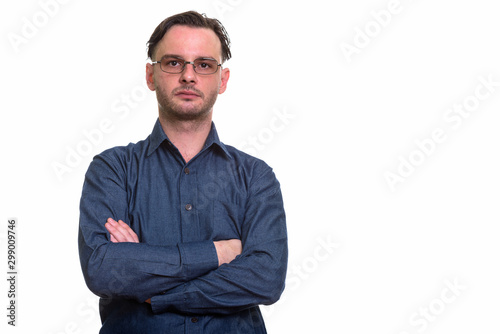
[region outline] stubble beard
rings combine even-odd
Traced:
[[[217,91],[213,91],[208,94],[205,100],[205,94],[194,88],[186,86],[178,88],[178,90],[185,89],[192,90],[201,97],[195,98],[205,101],[200,106],[192,104],[186,105],[186,102],[183,102],[184,106],[174,101],[176,90],[173,90],[170,95],[163,90],[162,88],[157,86],[156,91],[160,114],[168,121],[175,122],[201,122],[206,120],[211,114],[212,108],[216,101],[218,93]]]

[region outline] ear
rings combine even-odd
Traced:
[[[219,89],[219,94],[220,94],[224,93],[227,87],[227,83],[229,79],[230,75],[230,70],[227,68],[223,68],[225,69],[221,69],[221,83]]]
[[[154,65],[149,63],[147,63],[146,66],[146,82],[148,87],[151,91],[155,91],[154,76]]]

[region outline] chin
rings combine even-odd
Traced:
[[[185,121],[204,120],[209,117],[210,111],[195,109],[162,109],[163,112],[167,119],[174,119],[180,121]]]

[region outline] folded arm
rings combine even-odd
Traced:
[[[128,218],[125,171],[121,170],[120,164],[98,156],[92,163],[87,173],[82,195],[79,237],[80,260],[86,283],[93,292],[102,297],[109,298],[115,297],[132,299],[138,302],[151,301],[153,312],[158,313],[170,311],[197,314],[228,314],[261,304],[271,304],[278,300],[284,288],[287,260],[287,240],[285,218],[280,187],[271,169],[265,168],[250,184],[244,218],[241,224],[241,238],[240,251],[234,240],[225,242],[202,241],[166,246],[155,246],[142,243],[124,221]],[[124,229],[129,231],[118,231],[119,226]]]
[[[153,312],[158,313],[169,311],[180,312],[190,314],[229,314],[262,304],[269,305],[278,300],[284,288],[287,263],[287,236],[282,197],[279,184],[270,168],[257,180],[253,182],[248,196],[245,216],[242,225],[242,235],[243,249],[242,253],[229,263],[221,266],[217,269],[151,298]]]
[[[114,243],[126,242],[139,243],[139,239],[137,235],[127,224],[120,220],[118,222],[111,218],[109,218],[105,226],[110,234],[110,240]],[[215,241],[214,245],[217,252],[218,261],[219,265],[230,263],[237,255],[241,254],[242,246],[240,239],[232,239],[228,240]],[[148,298],[145,302],[150,303],[152,299]]]
[[[116,236],[111,236],[105,225],[110,217],[118,221],[128,221],[126,182],[126,173],[118,162],[112,157],[96,156],[90,166],[85,179],[80,206],[79,243],[79,250],[82,269],[86,282],[91,291],[102,297],[109,298],[116,297],[132,299],[141,302],[168,289],[173,288],[218,268],[219,262],[216,249],[212,241],[204,241],[165,246],[149,245],[145,243],[127,242],[117,242]]]

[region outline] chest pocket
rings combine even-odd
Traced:
[[[237,238],[240,239],[241,237],[241,226],[243,219],[243,212],[238,203],[231,203],[219,201],[213,201],[213,215],[212,219],[213,225],[213,240],[225,240]]]

